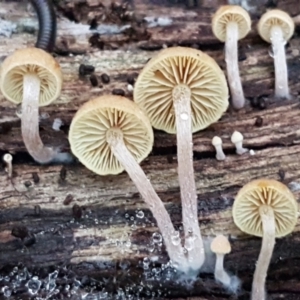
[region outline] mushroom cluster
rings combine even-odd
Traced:
[[[247,11],[240,6],[236,5],[224,5],[219,8],[212,18],[212,30],[214,34],[220,41],[225,42],[225,57],[227,76],[231,97],[232,106],[236,109],[241,109],[245,104],[245,99],[239,73],[238,58],[238,47],[237,42],[248,34],[251,29],[251,20]],[[285,98],[290,99],[288,83],[288,72],[285,54],[285,46],[287,42],[292,36],[295,29],[295,25],[293,19],[284,11],[277,9],[273,9],[266,12],[260,19],[257,26],[258,32],[261,38],[272,45],[272,53],[271,55],[274,59],[275,75],[275,98]]]
[[[212,31],[219,40],[225,43],[225,57],[227,82],[224,73],[214,59],[200,50],[183,47],[173,47],[162,50],[148,62],[138,76],[133,93],[134,101],[115,95],[104,95],[86,102],[77,112],[72,121],[69,132],[69,140],[72,152],[88,169],[99,175],[116,175],[126,171],[153,215],[161,232],[170,260],[177,269],[187,274],[194,274],[199,272],[205,260],[204,246],[199,224],[197,187],[195,180],[193,161],[193,133],[203,130],[220,119],[229,106],[229,89],[232,105],[236,110],[245,106],[245,98],[239,73],[238,56],[238,41],[246,36],[251,29],[251,20],[249,15],[241,6],[227,5],[221,7],[212,18]],[[24,143],[30,155],[39,163],[48,163],[57,159],[60,150],[44,146],[39,134],[39,106],[45,106],[53,102],[60,94],[62,87],[62,73],[59,65],[49,53],[37,48],[28,48],[15,51],[12,55],[5,59],[1,67],[0,88],[5,98],[16,104],[22,103],[21,126]],[[282,237],[292,232],[297,220],[297,203],[293,195],[286,186],[274,180],[260,179],[246,184],[238,193],[233,204],[232,213],[235,224],[246,233],[262,237],[262,245],[255,271],[252,288],[252,300],[265,300],[265,282],[275,243],[275,238]],[[141,167],[140,163],[150,154],[153,144],[154,136],[152,127],[176,135],[177,143],[178,175],[182,208],[183,240],[173,225],[168,211]],[[260,36],[272,45],[275,70],[275,96],[279,98],[290,98],[288,83],[288,73],[285,55],[285,44],[291,38],[295,26],[292,19],[284,12],[279,10],[270,10],[261,17],[257,27]],[[224,255],[230,253],[231,246],[226,236],[218,235],[211,244],[211,251],[216,254],[216,262],[214,272],[215,279],[223,284],[227,288],[231,286],[231,276],[223,269]],[[230,137],[238,155],[244,155],[249,150],[243,147],[243,135],[235,130]],[[226,159],[222,146],[222,139],[216,135],[211,141],[216,150],[216,159],[221,161]],[[12,157],[9,153],[2,158],[7,165],[8,178],[13,178]],[[53,46],[55,34],[46,41]],[[59,128],[60,120],[56,119],[55,128]]]

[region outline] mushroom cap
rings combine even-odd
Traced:
[[[10,153],[6,153],[5,155],[4,153],[3,160],[3,161],[9,163],[7,162],[12,162],[13,158],[11,154]]]
[[[234,144],[240,142],[244,141],[243,140],[243,135],[238,131],[234,131],[231,137],[231,142]]]
[[[210,247],[212,252],[219,254],[227,254],[231,252],[231,246],[229,242],[228,238],[223,235],[217,235],[213,240]]]
[[[274,26],[280,26],[282,30],[284,39],[287,41],[291,38],[294,32],[295,28],[295,24],[292,18],[285,12],[281,10],[277,9],[273,9],[268,11],[264,14],[261,17],[259,21],[257,26],[258,32],[262,39],[270,43],[272,42],[270,38],[271,36],[271,28]]]
[[[224,73],[213,59],[206,54],[196,49],[181,47],[171,47],[163,50],[155,57],[148,62],[140,74],[135,84],[134,93],[134,100],[145,112],[148,116],[153,127],[171,133],[176,133],[176,125],[175,114],[172,95],[173,88],[179,85],[185,85],[189,87],[191,92],[192,130],[194,132],[205,128],[218,120],[227,109],[229,104],[228,99],[228,89]]]
[[[225,42],[226,40],[226,28],[229,22],[234,22],[238,24],[238,39],[242,39],[248,34],[251,29],[251,19],[247,11],[240,6],[234,5],[225,5],[220,7],[214,15],[212,19],[212,30],[214,34],[220,41]]]
[[[70,127],[69,136],[69,140],[73,154],[89,169],[95,173],[100,175],[115,174],[121,173],[124,169],[112,152],[110,146],[106,140],[106,133],[109,128],[118,128],[122,131],[124,143],[138,163],[145,159],[152,149],[154,137],[152,128],[148,118],[133,101],[121,96],[111,95],[105,95],[91,100],[87,102],[78,110],[73,119]]]
[[[267,205],[273,209],[275,221],[275,237],[282,237],[292,232],[297,222],[298,206],[294,196],[290,190],[283,184],[275,180],[265,179],[259,179],[250,182],[243,187],[238,193],[233,204],[233,218],[236,225],[242,231],[252,235],[262,237],[263,235],[263,230],[261,218],[260,219],[259,209],[261,205]]]
[[[62,74],[60,66],[53,57],[42,49],[32,47],[23,49],[17,50],[11,55],[5,59],[1,67],[0,80],[0,88],[5,98],[10,101],[17,104],[21,103],[23,98],[23,75],[27,73],[35,73],[40,79],[40,93],[39,106],[45,106],[57,99],[60,94],[62,86]]]
[[[212,140],[212,145],[215,146],[222,145],[222,139],[218,136],[214,136]]]

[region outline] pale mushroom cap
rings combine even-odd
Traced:
[[[229,22],[234,22],[238,24],[238,39],[242,39],[248,34],[251,29],[251,19],[247,11],[240,6],[234,5],[225,5],[220,7],[214,15],[212,19],[212,30],[214,34],[220,41],[225,42],[226,40],[226,28]]]
[[[7,153],[3,156],[3,161],[9,163],[7,162],[12,162],[13,157],[12,156],[11,154]]]
[[[134,100],[145,112],[148,116],[153,127],[171,133],[176,133],[176,125],[175,114],[172,95],[173,88],[180,84],[188,86],[191,91],[192,131],[195,132],[205,128],[218,120],[227,109],[229,104],[228,99],[228,88],[224,74],[216,62],[208,55],[196,49],[180,47],[171,47],[163,50],[155,57],[150,60],[141,72],[135,84],[134,93]]]
[[[214,136],[212,140],[212,145],[215,146],[222,145],[222,139],[219,137],[218,136]]]
[[[272,208],[274,212],[275,224],[275,237],[282,237],[292,232],[297,222],[298,206],[294,196],[290,190],[283,184],[275,180],[262,179],[252,181],[244,186],[238,193],[233,204],[233,218],[236,225],[243,231],[249,234],[260,237],[263,236],[263,232],[262,223],[259,212],[259,207],[262,205],[266,205]]]
[[[121,173],[124,169],[112,152],[110,147],[106,140],[106,133],[109,128],[118,128],[122,131],[124,143],[135,159],[139,162],[146,158],[152,149],[153,143],[153,131],[150,123],[147,117],[139,108],[135,103],[124,97],[111,95],[106,95],[91,100],[87,102],[78,110],[73,119],[70,127],[69,136],[69,140],[73,154],[90,170],[100,175],[115,174]]]
[[[223,235],[217,235],[213,240],[210,247],[211,247],[211,251],[217,254],[227,254],[231,252],[231,246],[229,242],[228,238]]]
[[[0,85],[1,90],[5,98],[10,101],[17,104],[21,103],[23,98],[23,75],[27,73],[33,73],[38,75],[41,81],[39,105],[41,106],[45,106],[57,99],[60,94],[62,86],[62,74],[60,66],[50,54],[41,49],[35,48],[34,47],[16,50],[13,54],[6,58],[1,66]]]
[[[281,10],[277,9],[273,9],[266,12],[260,19],[257,26],[260,37],[271,44],[270,36],[271,38],[271,30],[272,26],[280,26],[282,29],[284,39],[287,41],[291,38],[294,32],[295,28],[295,24],[292,18],[285,12]]]
[[[231,142],[235,144],[235,143],[242,142],[243,140],[243,136],[240,132],[236,131],[235,130],[231,137]]]

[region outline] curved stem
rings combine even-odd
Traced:
[[[182,206],[182,214],[185,239],[185,247],[188,252],[188,258],[190,263],[190,267],[194,270],[199,270],[204,262],[205,258],[203,243],[198,220],[197,196],[195,183],[193,161],[193,150],[192,127],[191,106],[190,101],[191,93],[189,87],[182,85],[178,85],[173,90],[173,103],[175,111],[176,120],[177,142],[178,172]]]
[[[107,133],[107,141],[110,146],[113,153],[124,168],[142,196],[144,200],[148,205],[155,219],[162,234],[168,254],[172,262],[175,263],[177,268],[186,273],[188,269],[187,261],[184,255],[183,249],[180,242],[175,244],[172,239],[176,234],[176,233],[169,215],[163,203],[156,193],[149,180],[140,166],[124,144],[122,132],[120,131],[112,130]]]
[[[273,26],[271,30],[271,36],[273,55],[274,60],[275,76],[275,96],[279,98],[285,98],[289,99],[290,97],[289,89],[288,84],[288,74],[286,58],[285,51],[285,45],[286,43],[283,37],[282,29],[278,26]]]
[[[230,285],[230,281],[231,281],[230,277],[226,271],[225,272],[223,264],[224,260],[224,254],[220,254],[216,253],[216,259],[215,270],[214,275],[216,280],[220,281],[224,286],[229,287]]]
[[[257,262],[253,280],[252,289],[252,300],[264,300],[266,292],[265,291],[265,283],[267,272],[269,266],[273,251],[275,243],[275,224],[274,213],[272,208],[267,206],[262,206],[259,210],[262,222],[263,228],[263,234],[262,245],[258,260]]]
[[[226,28],[225,56],[227,72],[228,82],[230,90],[232,104],[235,109],[239,109],[243,108],[245,104],[245,100],[242,86],[239,72],[238,59],[238,25],[234,22],[229,22]]]
[[[34,74],[29,73],[24,75],[23,82],[23,91],[22,112],[21,121],[22,135],[24,143],[29,153],[37,162],[42,163],[47,163],[53,160],[57,153],[51,148],[45,147],[43,143],[40,138],[39,131],[39,107],[40,85],[40,81],[38,77]]]

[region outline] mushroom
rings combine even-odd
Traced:
[[[214,136],[212,140],[212,144],[215,148],[216,152],[216,159],[219,160],[225,160],[226,157],[223,151],[222,146],[222,139],[220,137],[216,136]]]
[[[241,155],[247,152],[248,152],[248,150],[247,148],[243,148],[243,136],[240,132],[236,131],[234,131],[231,137],[231,142],[235,145],[236,149],[236,153],[239,155]]]
[[[1,67],[1,73],[0,88],[5,98],[10,101],[17,104],[22,103],[21,127],[23,140],[26,147],[31,156],[39,163],[50,163],[56,156],[58,150],[43,146],[39,133],[39,106],[45,106],[51,103],[59,96],[62,86],[62,75],[60,67],[53,57],[43,50],[36,48],[28,48],[15,51],[12,55],[5,59]]]
[[[213,240],[211,244],[211,251],[215,253],[216,255],[216,259],[215,270],[214,275],[216,280],[220,281],[225,287],[229,288],[230,286],[231,279],[227,272],[224,269],[223,263],[225,254],[227,254],[231,252],[231,246],[227,238],[223,235],[217,235]]]
[[[204,255],[203,243],[198,222],[197,197],[194,175],[193,162],[193,146],[192,133],[205,128],[219,119],[228,107],[228,90],[225,77],[221,69],[211,57],[199,50],[181,47],[171,47],[163,50],[155,57],[150,60],[139,75],[135,84],[134,93],[134,100],[148,116],[153,127],[160,129],[172,134],[177,132],[177,149],[179,182],[181,193],[182,209],[185,244],[191,268],[199,271],[204,261]]]
[[[212,19],[212,30],[214,34],[220,41],[225,42],[225,57],[227,72],[227,76],[230,89],[232,105],[236,109],[240,109],[244,107],[245,99],[241,82],[238,63],[238,41],[246,36],[251,29],[251,20],[247,11],[240,6],[232,5],[226,5],[220,7],[214,15]]]
[[[248,183],[240,190],[235,198],[232,211],[234,221],[238,228],[244,232],[251,235],[262,237],[262,244],[254,275],[252,287],[252,300],[265,300],[265,282],[275,242],[275,237],[282,237],[287,235],[293,231],[297,221],[298,205],[291,191],[283,184],[275,180],[263,179],[258,179]]]
[[[181,243],[174,242],[174,237],[177,233],[174,228],[169,215],[163,203],[156,193],[149,180],[138,163],[147,157],[153,146],[153,131],[150,123],[147,117],[139,108],[135,103],[122,96],[111,95],[107,95],[96,98],[85,103],[77,112],[72,121],[69,133],[69,140],[73,154],[89,169],[98,175],[119,174],[125,169],[131,179],[144,199],[156,220],[165,242],[166,248],[171,260],[178,268],[184,272],[188,271],[187,263]]]
[[[294,32],[295,26],[293,19],[285,12],[276,8],[265,13],[260,19],[257,26],[259,34],[263,40],[267,42],[272,44],[272,55],[274,59],[275,77],[275,96],[278,98],[290,98],[288,83],[288,74],[286,58],[285,53],[285,46],[287,42],[292,36]]]
[[[7,167],[6,166],[7,175],[8,173],[8,178],[12,178],[12,173],[13,171],[12,166],[12,162],[13,158],[11,154],[7,153],[3,155],[3,161],[5,162]]]

